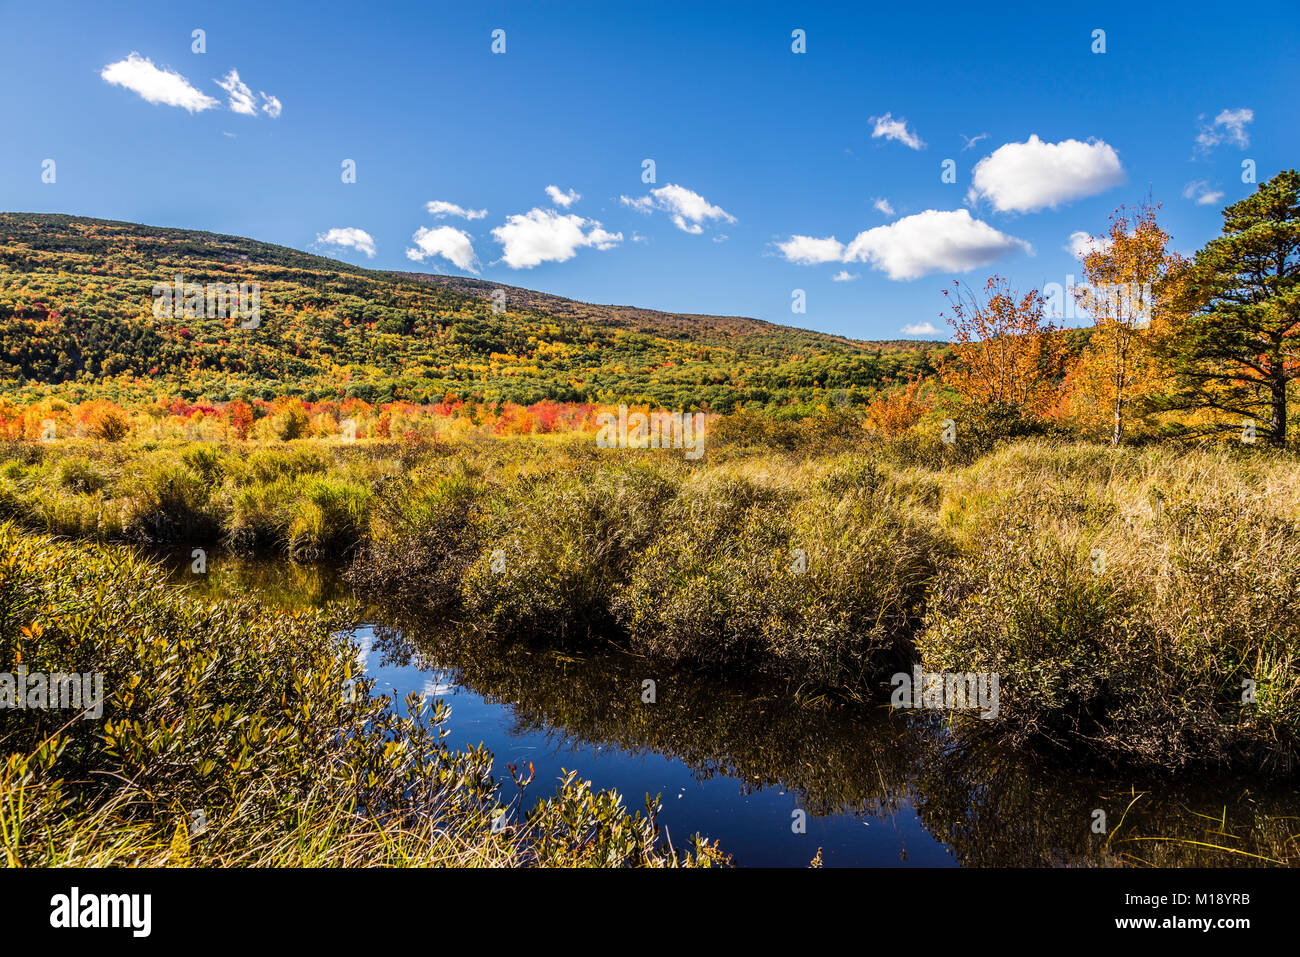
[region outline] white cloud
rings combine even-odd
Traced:
[[[486,209],[474,210],[464,208],[456,204],[444,201],[431,201],[426,204],[426,210],[435,217],[440,219],[449,216],[455,216],[470,220],[485,218],[488,212]]]
[[[1209,205],[1216,204],[1222,200],[1225,195],[1223,191],[1213,190],[1208,182],[1204,180],[1197,180],[1187,184],[1182,193],[1183,197],[1187,199],[1193,199],[1197,205]]]
[[[862,262],[896,280],[910,280],[935,272],[964,272],[987,265],[1016,250],[1033,251],[1028,243],[1000,232],[985,222],[973,218],[966,209],[952,211],[927,210],[860,233],[845,247],[833,237],[825,239],[797,235],[778,246],[787,260],[806,265],[838,260],[845,263]]]
[[[277,97],[268,95],[263,92],[259,91],[259,95],[263,102],[261,109],[265,113],[272,118],[276,118],[280,116],[282,111],[282,104]]]
[[[575,190],[571,189],[566,193],[555,185],[548,185],[545,190],[553,203],[566,209],[582,197]]]
[[[430,256],[439,256],[449,261],[462,270],[477,273],[477,258],[473,248],[472,237],[464,231],[450,226],[443,226],[433,228],[421,227],[412,236],[415,246],[406,250],[407,259],[419,262]]]
[[[928,321],[917,324],[907,324],[902,327],[900,331],[906,335],[931,335],[938,334],[940,330]]]
[[[974,166],[968,200],[973,202],[981,196],[990,200],[997,211],[1026,212],[1059,205],[1072,200],[1097,194],[1121,184],[1125,177],[1118,155],[1112,147],[1100,140],[1085,142],[1069,139],[1056,143],[1047,143],[1032,134],[1025,143],[1006,143]]]
[[[257,110],[252,93],[249,87],[241,81],[236,69],[231,69],[225,77],[214,82],[228,93],[228,105],[231,111],[245,115],[256,116]]]
[[[374,239],[364,230],[353,227],[333,228],[316,236],[317,243],[345,248],[353,248],[371,258],[376,255],[376,245]]]
[[[1016,250],[1032,251],[1028,243],[1003,233],[986,223],[973,218],[966,209],[952,211],[928,210],[861,233],[846,247],[844,261],[864,261],[894,280],[910,280],[934,272],[964,272],[987,265]]]
[[[622,203],[644,213],[649,213],[657,209],[669,213],[675,225],[684,232],[697,235],[703,232],[703,225],[711,220],[735,224],[735,218],[724,210],[707,202],[700,194],[675,184],[669,184],[663,187],[652,190],[647,196],[635,199],[625,196],[619,197]]]
[[[1236,145],[1243,149],[1249,146],[1250,140],[1246,126],[1254,120],[1253,110],[1247,107],[1234,110],[1223,109],[1215,118],[1212,124],[1203,123],[1195,141],[1199,151],[1205,152],[1225,141]]]
[[[182,74],[156,67],[150,60],[133,51],[126,59],[107,65],[101,72],[101,78],[111,84],[121,86],[134,92],[150,103],[179,107],[193,113],[217,107],[218,101],[194,88]]]
[[[960,134],[964,142],[962,149],[963,152],[973,147],[982,140],[988,138],[989,134],[985,133],[981,133],[973,137],[967,137],[963,134]]]
[[[900,142],[915,150],[923,149],[926,145],[914,131],[908,129],[905,119],[895,120],[888,111],[883,117],[870,117],[874,124],[872,138],[883,138]]]
[[[888,216],[892,216],[896,213],[892,206],[886,198],[877,198],[873,204],[875,209]]]
[[[579,247],[592,247],[602,250],[608,249],[622,241],[622,233],[608,233],[596,220],[587,220],[577,215],[534,208],[527,213],[511,215],[504,225],[494,228],[491,235],[504,246],[503,261],[513,269],[530,268],[543,262],[562,262],[574,258]]]
[[[847,282],[855,280],[860,277],[856,274],[850,273],[846,270],[842,270],[831,277],[833,282]]]
[[[785,259],[790,262],[805,265],[842,261],[845,246],[833,237],[822,239],[807,236],[795,235],[788,240],[777,245]]]
[[[1082,230],[1071,233],[1067,245],[1063,248],[1081,261],[1088,255],[1094,252],[1105,252],[1112,244],[1112,239],[1108,236],[1094,236]]]

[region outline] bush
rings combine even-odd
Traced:
[[[782,494],[742,480],[725,481],[684,492],[663,515],[667,532],[635,562],[629,585],[614,603],[618,619],[628,632],[633,649],[647,655],[691,662],[714,669],[743,668],[794,678],[813,688],[857,689],[911,661],[910,633],[919,616],[925,584],[943,547],[881,483],[873,488],[844,484],[831,477],[832,496]]]
[[[299,559],[315,559],[331,554],[342,554],[356,547],[366,527],[370,494],[368,489],[337,479],[326,477],[315,477],[303,481],[288,530],[290,554]]]
[[[181,453],[181,459],[184,464],[202,478],[205,482],[214,487],[219,484],[224,473],[223,457],[218,446],[208,443],[196,443],[187,446]]]
[[[374,494],[370,538],[348,569],[347,578],[352,584],[396,600],[445,612],[459,606],[461,581],[478,554],[482,535],[477,513],[479,501],[484,492],[481,477],[461,464],[446,472],[431,467],[381,481]]]
[[[210,507],[210,486],[199,476],[181,464],[167,461],[156,461],[146,464],[143,472],[137,475],[124,511],[123,524],[127,537],[138,541],[161,544],[211,540],[216,537],[220,528],[219,518]]]
[[[287,541],[293,517],[293,507],[296,486],[292,478],[282,478],[266,483],[256,483],[240,487],[232,494],[226,528],[226,539],[232,547],[240,551],[248,551]]]
[[[544,633],[561,637],[571,633],[588,634],[611,625],[610,603],[624,580],[631,559],[661,527],[663,504],[673,495],[673,484],[649,464],[600,466],[590,471],[574,469],[517,483],[506,493],[484,503],[482,515],[482,547],[478,557],[467,570],[460,590],[466,608],[495,627],[527,634]]]
[[[96,493],[110,484],[110,477],[95,464],[85,458],[77,457],[68,457],[59,462],[56,473],[59,486],[77,494]]]

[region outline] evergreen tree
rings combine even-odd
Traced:
[[[1261,184],[1253,195],[1225,208],[1223,233],[1198,252],[1192,262],[1172,278],[1175,288],[1174,301],[1180,317],[1164,346],[1180,387],[1168,407],[1183,410],[1211,410],[1234,417],[1231,422],[1218,417],[1210,429],[1227,432],[1241,429],[1243,420],[1256,420],[1259,433],[1275,446],[1285,446],[1287,427],[1287,388],[1300,373],[1300,173],[1290,169]]]

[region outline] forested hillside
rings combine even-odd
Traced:
[[[743,318],[667,314],[628,307],[594,306],[517,288],[452,277],[372,271],[311,254],[239,237],[62,215],[0,213],[0,390],[28,397],[56,385],[69,399],[104,398],[126,402],[164,392],[193,401],[297,395],[307,400],[357,398],[370,402],[436,402],[448,395],[488,402],[645,402],[671,408],[703,408],[725,412],[741,406],[798,414],[827,401],[859,403],[886,384],[929,372],[936,345],[912,342],[865,343]],[[261,315],[254,329],[232,316],[156,316],[154,284],[175,282],[178,275],[187,283],[258,283]],[[491,293],[505,290],[505,310],[496,313]]]

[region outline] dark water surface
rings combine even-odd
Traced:
[[[1111,779],[1067,767],[1047,767],[1015,751],[958,748],[937,724],[883,707],[808,706],[783,688],[675,673],[614,650],[578,653],[491,639],[370,606],[351,635],[377,694],[421,693],[451,706],[449,745],[487,745],[506,799],[515,792],[506,764],[531,762],[536,772],[526,803],[552,791],[564,768],[623,795],[629,810],[642,809],[645,795],[661,795],[660,825],[679,847],[695,832],[717,840],[740,866],[805,866],[819,851],[826,866],[1087,866],[1129,864],[1236,866],[1300,862],[1300,801],[1293,790],[1268,790],[1251,778],[1211,781]],[[206,597],[252,594],[277,605],[298,609],[349,596],[334,568],[242,559],[210,550],[206,575],[191,574],[189,555],[171,557],[177,580]],[[642,703],[643,681],[655,681],[656,703]],[[1093,833],[1098,810],[1106,814],[1106,833]],[[804,834],[793,827],[800,815],[807,819]]]

